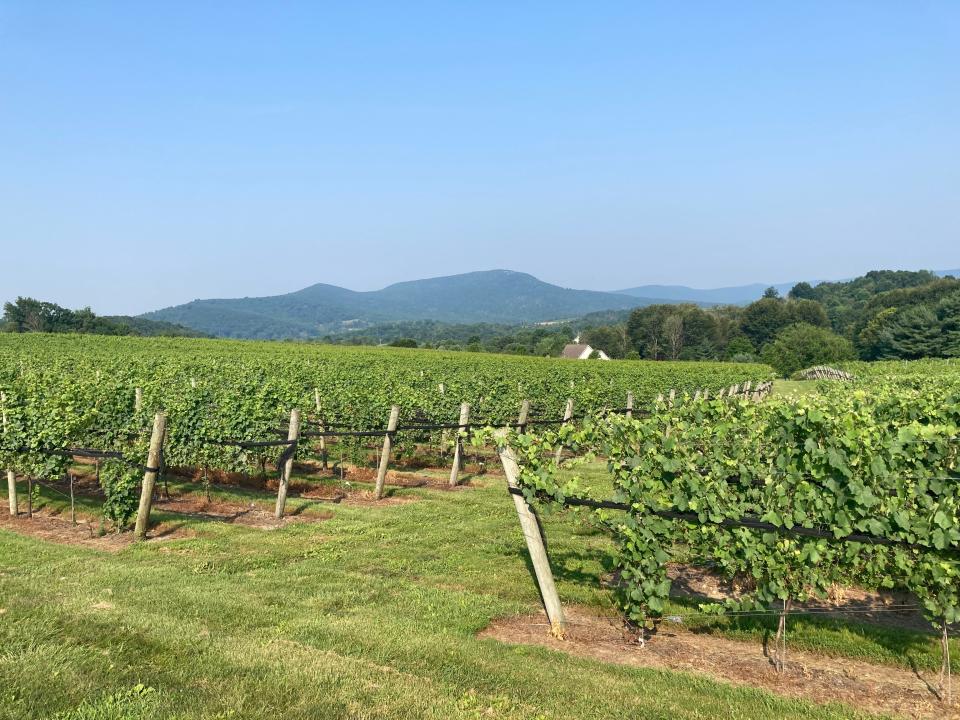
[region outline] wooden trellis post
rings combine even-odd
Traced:
[[[383,447],[379,464],[376,482],[375,496],[377,500],[382,499],[384,491],[384,485],[389,463],[392,444],[392,439],[398,423],[400,409],[399,406],[392,406],[386,433],[384,437]]]
[[[459,423],[460,427],[457,431],[455,443],[455,450],[449,483],[450,487],[458,485],[458,477],[464,463],[464,453],[461,433],[466,429],[469,422],[470,406],[468,403],[462,403],[460,409]]]
[[[18,501],[15,474],[12,469],[7,469],[6,473],[8,490],[9,510],[10,515],[14,517],[18,515]],[[0,393],[0,409],[2,409],[2,426],[4,435],[6,434],[7,426],[6,397],[5,393]]]
[[[634,395],[632,391],[628,391],[626,399],[626,418],[633,418],[634,401]]]
[[[573,413],[573,398],[567,398],[563,419],[564,424],[571,420]],[[561,460],[562,456],[563,447],[562,443],[559,443],[555,454],[555,463],[559,464]]]
[[[321,469],[325,472],[328,468],[328,460],[325,436],[321,435],[319,439],[319,445],[321,456]],[[320,423],[320,428],[321,432],[326,432],[326,424],[323,422],[321,414],[321,403],[319,389],[315,387],[315,404],[317,416]]]
[[[142,409],[143,399],[143,395],[142,388],[136,386],[135,391],[135,396],[134,400],[135,412],[139,413]]]
[[[526,399],[522,401],[520,412],[518,418],[518,431],[522,433],[525,432],[529,414],[530,406],[530,401]]]
[[[134,533],[135,541],[145,541],[149,523],[154,488],[159,471],[160,460],[166,426],[166,416],[162,412],[156,414],[152,432],[142,486]]]
[[[283,516],[290,478],[292,474],[294,459],[294,454],[291,454],[280,469],[280,477],[275,512],[275,517],[280,520]],[[299,409],[291,409],[288,433],[288,441],[297,441],[299,437],[300,423],[301,421]]]
[[[554,581],[542,535],[535,515],[522,495],[511,492],[529,554],[533,565],[538,586],[551,627],[551,633],[558,638],[563,638],[565,631],[565,619]],[[498,452],[504,471],[508,487],[512,490],[518,489],[519,467],[514,452],[506,444],[506,431],[498,431]]]

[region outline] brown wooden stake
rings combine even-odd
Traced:
[[[949,641],[948,626],[945,617],[942,622],[942,635],[941,640],[942,662],[940,677],[940,682],[943,698],[948,707],[953,705],[951,668],[950,665],[950,650]]]
[[[32,477],[28,475],[27,477],[28,501],[28,518],[32,519],[33,511],[33,486]]]
[[[74,477],[73,473],[69,473],[69,484],[70,494],[71,512],[71,516],[72,524],[76,525],[75,503],[74,490]]]
[[[461,403],[459,422],[460,427],[457,432],[455,442],[455,448],[449,483],[450,487],[458,485],[459,473],[463,469],[464,460],[464,453],[461,433],[466,431],[469,422],[470,406],[468,403]]]
[[[134,541],[144,541],[149,527],[154,488],[159,469],[160,460],[166,428],[166,416],[162,412],[155,415],[146,466],[141,489],[141,493],[134,531]]]
[[[567,398],[563,419],[564,424],[571,420],[573,413],[573,398]],[[555,454],[555,464],[560,464],[562,457],[563,447],[562,443],[559,443]]]
[[[551,628],[551,633],[558,638],[563,638],[566,626],[563,610],[555,585],[542,535],[535,515],[522,495],[511,493],[520,522],[521,528],[534,569],[537,582]],[[498,451],[509,489],[518,489],[519,467],[515,455],[512,450],[506,443],[506,430],[498,431]]]
[[[294,459],[292,454],[280,469],[280,477],[275,512],[275,516],[278,520],[283,517],[290,478],[292,474]],[[298,440],[301,420],[300,413],[298,409],[291,410],[287,441],[294,441]]]
[[[392,439],[398,423],[400,409],[399,406],[392,406],[387,428],[387,432],[384,437],[383,447],[379,462],[375,492],[376,499],[379,500],[383,498],[385,480],[390,459],[390,455],[392,446]]]

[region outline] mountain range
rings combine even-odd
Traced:
[[[564,288],[541,281],[529,274],[504,270],[491,270],[393,284],[380,290],[361,292],[326,284],[317,284],[285,295],[251,298],[198,300],[146,314],[147,319],[169,321],[217,336],[258,338],[313,337],[363,328],[378,323],[418,320],[431,320],[448,323],[480,323],[525,324],[574,318],[596,311],[626,309],[658,301],[654,299],[641,299],[625,294]]]
[[[546,283],[526,273],[501,269],[396,283],[377,291],[357,291],[322,283],[283,295],[229,299],[202,299],[144,314],[145,319],[175,323],[206,334],[224,337],[272,339],[283,338],[310,338],[356,331],[383,323],[425,320],[456,324],[485,323],[514,325],[556,322],[604,311],[621,311],[652,304],[690,302],[706,306],[720,304],[746,304],[760,297],[769,285],[763,283],[711,289],[696,289],[683,286],[647,285],[611,292],[572,289]],[[773,285],[784,295],[795,282]],[[960,269],[937,273],[960,275]]]

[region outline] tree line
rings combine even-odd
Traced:
[[[760,299],[748,305],[704,308],[690,304],[653,305],[633,310],[625,322],[592,327],[581,333],[584,341],[616,358],[639,358],[655,360],[700,360],[765,361],[785,375],[812,364],[852,359],[916,359],[926,357],[960,357],[960,281],[952,277],[940,278],[930,272],[874,271],[852,281],[820,284],[797,283],[783,299],[774,288],[769,288]]]
[[[88,307],[72,311],[55,303],[19,296],[14,302],[6,302],[3,308],[4,312],[0,325],[0,331],[17,333],[35,332],[54,333],[71,333],[113,335],[127,335],[203,337],[205,334],[171,323],[154,321],[128,316],[99,316]]]

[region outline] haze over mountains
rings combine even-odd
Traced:
[[[648,285],[612,292],[569,289],[546,283],[526,273],[503,270],[492,270],[396,283],[380,290],[363,292],[321,283],[288,294],[258,298],[204,299],[148,313],[140,317],[176,323],[214,336],[245,338],[308,338],[359,330],[379,323],[426,320],[455,324],[477,323],[528,324],[572,319],[599,311],[628,309],[658,303],[694,302],[703,305],[748,303],[760,297],[768,285],[762,283],[713,289],[696,289],[683,286]],[[774,284],[783,295],[796,283]],[[938,274],[960,274],[960,271],[943,271]]]

